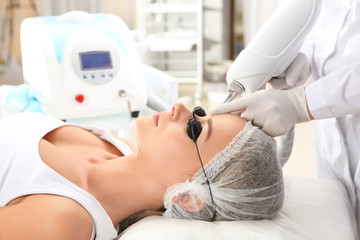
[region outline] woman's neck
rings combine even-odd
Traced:
[[[114,225],[115,226],[122,220],[131,215],[140,211],[152,209],[156,209],[163,206],[163,197],[166,190],[166,186],[163,186],[156,176],[158,173],[150,171],[151,168],[138,161],[136,153],[128,156],[106,161],[96,168],[89,184],[90,193],[94,195],[111,218]]]

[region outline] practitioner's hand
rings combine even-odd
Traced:
[[[268,83],[272,88],[277,89],[288,89],[286,90],[292,89],[296,87],[303,86],[306,81],[310,76],[311,74],[311,70],[310,65],[306,57],[303,53],[300,52],[293,61],[290,65],[280,76],[272,78]]]
[[[225,104],[219,105],[210,110],[210,114],[233,113],[239,114],[241,117],[253,122],[253,124],[261,128],[266,133],[271,136],[277,136],[282,135],[288,131],[294,124],[302,122],[309,121],[310,119],[307,109],[305,90],[304,88],[297,88],[290,90],[279,90],[277,89],[261,90],[252,94],[245,96]]]

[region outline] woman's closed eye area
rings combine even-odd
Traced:
[[[190,138],[195,142],[201,133],[202,129],[202,127],[200,121],[194,116],[196,115],[200,117],[205,117],[206,115],[206,114],[205,110],[201,107],[198,106],[193,109],[193,118],[191,118],[188,122],[187,127],[187,131]]]
[[[195,107],[193,110],[193,113],[200,117],[204,117],[206,116],[206,112],[205,111],[202,107],[198,106],[199,107]]]

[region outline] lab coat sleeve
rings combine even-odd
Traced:
[[[313,62],[314,55],[314,51],[316,43],[316,31],[317,30],[313,29],[306,38],[304,43],[302,47],[301,48],[300,52],[304,53],[311,64],[312,61]]]
[[[300,50],[300,52],[304,53],[308,60],[310,64],[312,70],[317,68],[316,67],[315,52],[315,49],[321,39],[320,40],[321,34],[318,33],[321,32],[323,23],[322,18],[323,14],[321,10],[318,20],[306,37],[302,46]]]
[[[322,24],[318,22],[315,25],[309,33],[305,39],[305,40],[300,50],[300,52],[304,53],[310,63],[311,69],[315,69],[316,68],[315,65],[316,60],[314,59],[315,55],[314,56],[315,51],[315,48],[319,41],[319,36],[318,29],[321,27],[318,25]]]
[[[314,117],[316,119],[320,119],[344,116],[348,114],[360,113],[360,62],[359,62],[335,71],[306,86],[306,97],[310,112]]]

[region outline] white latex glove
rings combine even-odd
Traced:
[[[240,114],[241,117],[253,122],[253,124],[261,128],[266,133],[271,136],[279,136],[285,134],[293,125],[297,123],[309,121],[310,119],[307,108],[305,93],[305,89],[303,88],[297,88],[290,90],[281,90],[275,89],[261,90],[254,93],[215,107],[210,110],[210,114],[233,113]]]
[[[277,77],[272,78],[268,83],[272,88],[277,89],[291,89],[296,87],[303,86],[306,81],[310,76],[311,74],[311,70],[310,65],[305,55],[306,54],[304,54],[300,52],[295,58],[288,68],[280,75]]]

